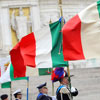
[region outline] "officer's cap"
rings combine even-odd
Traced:
[[[46,87],[47,83],[45,81],[45,83],[38,86],[37,88],[40,89],[44,87]]]
[[[21,89],[19,89],[17,90],[12,94],[14,95],[21,94]]]

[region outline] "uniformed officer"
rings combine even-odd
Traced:
[[[1,100],[8,100],[8,95],[7,94],[3,94],[2,96],[1,94]]]
[[[51,100],[53,99],[49,96],[48,95],[48,88],[46,87],[46,83],[45,83],[43,84],[42,84],[37,87],[39,91],[39,93],[36,100]]]
[[[73,96],[77,96],[78,94],[78,92],[76,88],[72,87],[70,92],[70,89],[68,87],[69,82],[68,79],[68,75],[66,71],[65,74],[62,78],[59,79],[60,85],[57,89],[56,94],[56,96],[57,100],[72,100],[72,98]]]
[[[15,100],[21,100],[22,98],[22,94],[20,89],[19,89],[17,90],[13,93],[13,94],[15,98]]]
[[[72,88],[70,92],[69,86],[68,75],[66,71],[65,71],[63,67],[59,67],[61,68],[55,68],[53,72],[52,71],[52,75],[51,80],[54,82],[59,81],[60,82],[60,86],[57,88],[56,95],[57,100],[72,100],[72,96],[74,96],[78,95],[78,92],[76,88]]]

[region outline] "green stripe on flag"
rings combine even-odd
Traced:
[[[14,78],[14,69],[11,63],[10,65],[10,77],[11,81],[22,80],[27,80],[27,77]],[[2,84],[1,83],[1,88],[11,88],[11,82],[7,82]]]
[[[40,77],[42,75],[51,75],[51,73],[52,69],[50,68],[40,68],[38,69]]]
[[[11,88],[11,82],[7,82],[2,84],[1,83],[1,88]]]
[[[97,2],[97,7],[99,14],[99,18],[100,16],[100,0],[98,1]]]
[[[61,27],[61,23],[58,21],[52,24],[50,24],[50,28],[52,37],[52,50],[51,55],[52,57],[53,67],[61,67],[68,66],[68,62],[64,61],[63,53],[62,46],[62,38]]]

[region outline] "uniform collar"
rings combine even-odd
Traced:
[[[60,84],[60,86],[69,87],[66,85]]]

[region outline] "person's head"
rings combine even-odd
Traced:
[[[44,94],[48,94],[48,88],[47,87],[43,87],[38,91]]]
[[[15,98],[22,99],[22,94],[20,89],[19,89],[17,90],[13,93],[13,94]]]
[[[1,100],[8,100],[8,95],[7,94],[3,94],[2,96],[1,94]]]
[[[36,88],[38,88],[40,93],[47,94],[48,94],[48,88],[46,87],[46,83],[40,85]]]
[[[60,78],[59,80],[60,84],[67,85],[69,84],[68,78],[68,74],[66,72],[63,78],[62,76],[61,80]]]

